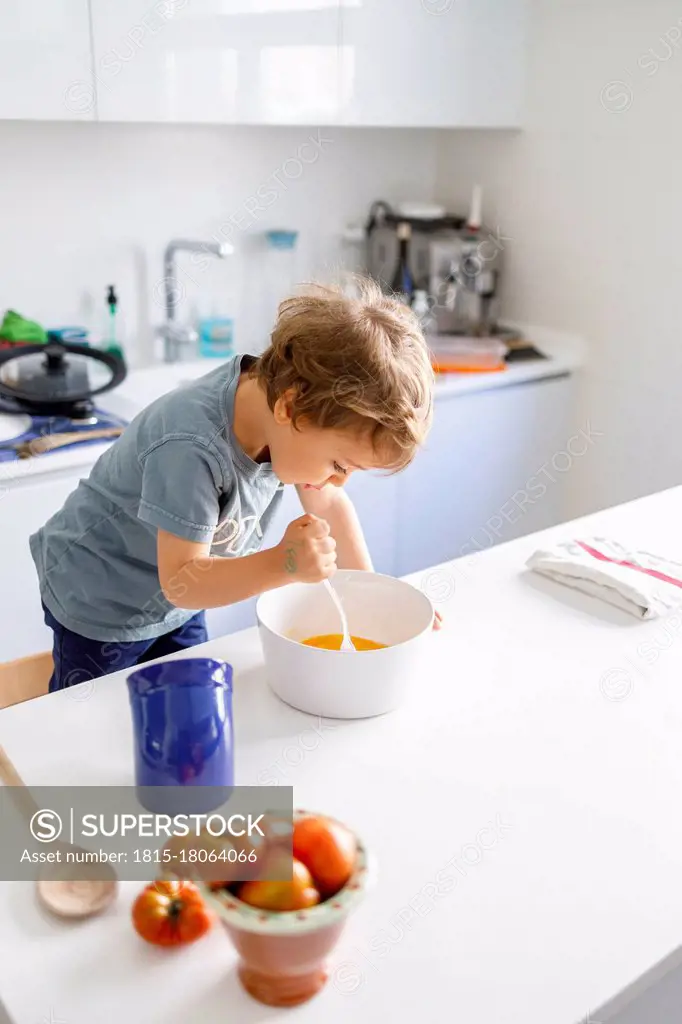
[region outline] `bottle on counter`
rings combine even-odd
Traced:
[[[101,347],[108,353],[123,359],[124,355],[121,333],[121,323],[119,311],[119,300],[114,285],[108,285],[106,293],[106,318],[102,334]]]
[[[268,346],[271,332],[277,317],[280,303],[292,294],[295,286],[298,231],[293,229],[281,229],[266,230],[264,238],[265,249],[261,266],[262,270],[262,304],[263,320],[260,330],[260,338],[250,349],[254,355],[260,355]]]
[[[470,209],[466,225],[466,231],[469,237],[476,237],[482,228],[482,187],[478,184],[473,187],[471,203]]]
[[[235,354],[235,319],[228,314],[223,305],[224,299],[218,301],[212,296],[203,293],[189,302],[189,322],[193,327],[196,337],[196,348],[192,358],[226,360]]]
[[[411,228],[409,223],[401,222],[397,228],[397,235],[399,243],[399,255],[395,271],[390,283],[394,295],[407,305],[411,305],[414,292],[414,281],[409,266],[409,243],[411,236]]]
[[[209,317],[197,318],[197,331],[199,338],[199,355],[204,358],[215,358],[223,360],[230,358],[234,353],[234,323],[232,318],[221,316],[213,315]]]
[[[427,333],[433,324],[433,317],[431,311],[431,305],[428,294],[427,289],[415,289],[412,304],[412,310],[419,319],[423,332]]]

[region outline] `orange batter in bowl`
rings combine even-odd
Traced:
[[[305,640],[301,641],[304,645],[323,649],[340,651],[343,638],[342,634],[325,634],[311,637]],[[366,651],[384,648],[389,645],[354,636],[350,638],[357,651]]]

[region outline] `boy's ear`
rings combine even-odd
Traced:
[[[292,419],[292,410],[293,400],[295,396],[295,391],[292,387],[278,397],[274,406],[273,413],[276,423],[282,426],[290,424]]]

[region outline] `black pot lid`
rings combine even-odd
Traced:
[[[126,376],[125,362],[115,355],[85,346],[56,342],[49,342],[43,345],[23,345],[0,352],[0,396],[26,404],[37,403],[67,404],[85,401],[97,394],[110,390],[121,382]]]

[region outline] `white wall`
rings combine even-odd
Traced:
[[[466,206],[472,182],[483,182],[485,215],[506,237],[505,311],[510,318],[580,332],[589,344],[590,364],[584,398],[586,415],[603,435],[572,472],[573,512],[601,507],[681,482],[680,438],[682,431],[682,404],[679,397],[682,366],[682,125],[682,6],[670,0],[531,0],[527,127],[523,133],[445,132],[440,134],[436,197],[450,205]]]
[[[101,328],[107,284],[117,285],[132,364],[151,360],[150,327],[162,321],[162,251],[170,237],[218,238],[235,243],[239,255],[220,262],[181,256],[180,280],[187,310],[194,294],[201,294],[206,310],[236,315],[238,346],[245,349],[265,326],[267,311],[262,309],[266,266],[260,240],[266,228],[282,227],[300,230],[294,275],[298,280],[337,276],[340,261],[351,262],[352,256],[340,241],[345,223],[364,220],[372,199],[431,198],[435,181],[436,133],[429,132],[299,128],[245,128],[0,122],[0,316],[9,307],[48,326],[83,324],[91,329]]]

